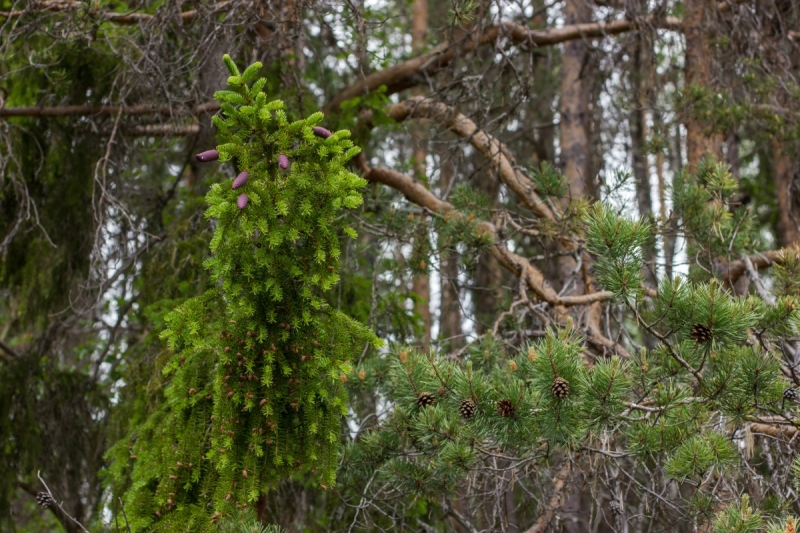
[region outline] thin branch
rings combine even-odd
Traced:
[[[456,510],[443,498],[442,507],[445,514],[451,516],[463,527],[469,531],[469,533],[478,533],[478,531],[470,521],[460,513]]]
[[[467,141],[487,158],[497,171],[501,181],[519,197],[531,211],[539,217],[549,220],[555,220],[556,216],[550,207],[536,193],[532,180],[521,171],[505,145],[489,134],[479,129],[473,121],[446,104],[422,97],[414,97],[390,107],[387,114],[395,120],[401,121],[413,118],[424,118],[433,119]]]
[[[0,12],[0,18],[16,18],[43,12],[51,12],[60,13],[79,10],[86,7],[86,3],[74,1],[47,1],[39,3],[28,9],[23,10]],[[124,14],[107,11],[88,11],[89,16],[119,25],[133,25],[146,23],[158,17],[155,15],[144,13],[134,13]],[[180,13],[180,19],[184,22],[188,22],[197,17],[200,12],[196,9]],[[211,13],[220,11],[232,4],[232,0],[226,0],[210,7],[207,11]]]
[[[130,106],[111,105],[107,106],[92,106],[86,105],[41,107],[37,106],[0,108],[0,117],[37,116],[59,117],[64,116],[97,116],[122,114],[126,116],[145,115],[163,115],[170,116],[191,115],[195,116],[219,110],[219,102],[211,101],[200,105],[191,110],[183,108],[178,108],[157,104],[142,104]]]
[[[119,498],[121,509],[125,523],[127,533],[131,533],[131,530],[125,509],[124,508],[124,503],[122,499],[123,498]]]
[[[749,256],[743,253],[742,259],[749,276],[755,287],[757,292],[762,299],[769,304],[775,304],[775,297],[765,289]]]
[[[11,346],[4,342],[5,341],[0,340],[0,356],[8,362],[12,362],[14,360],[19,358],[20,356]]]
[[[524,44],[540,47],[553,45],[571,40],[602,37],[619,34],[635,30],[640,27],[632,20],[617,20],[619,21],[578,24],[544,30],[532,30],[522,25],[510,22],[489,26],[482,34],[468,33],[455,42],[444,42],[430,51],[410,59],[402,63],[371,74],[343,90],[333,97],[323,110],[327,113],[336,111],[343,102],[372,91],[383,85],[387,86],[387,94],[393,94],[419,84],[450,64],[457,57],[464,56],[478,46],[495,43],[500,37],[507,37],[516,44]],[[682,27],[682,20],[672,17],[662,18],[648,17],[645,24],[656,27],[679,31]]]
[[[566,456],[562,465],[554,480],[552,492],[545,511],[536,521],[531,527],[524,531],[524,533],[541,533],[545,531],[556,512],[563,507],[570,490],[570,486],[569,479],[572,472],[572,463]]]
[[[57,503],[50,490],[37,472],[37,475],[45,487],[48,495],[50,496],[52,503],[47,507],[61,524],[68,533],[76,530],[73,525],[73,524],[78,526],[83,532],[88,533],[88,532],[81,523],[67,513],[60,504]],[[39,492],[34,487],[27,483],[18,480],[17,485],[23,490],[33,497],[36,498]]]
[[[746,272],[746,265],[742,260],[738,260],[727,263],[723,263],[715,267],[718,272],[721,279],[725,282],[732,285]],[[783,258],[780,250],[764,251],[749,257],[755,267],[762,269],[777,264],[782,264]]]
[[[140,125],[123,128],[126,134],[134,136],[152,136],[159,137],[196,135],[200,130],[199,124],[186,124],[182,125],[170,124],[149,124],[147,125]]]

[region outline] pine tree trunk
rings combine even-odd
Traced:
[[[460,347],[463,343],[462,317],[458,275],[459,269],[459,255],[455,250],[451,250],[447,255],[440,255],[441,300],[439,322],[439,339],[443,341],[450,350]],[[440,162],[441,166],[440,175],[440,191],[446,191],[454,177],[455,170],[452,162],[448,160],[440,154]]]
[[[785,152],[783,144],[775,139],[772,144],[773,166],[773,175],[778,212],[777,231],[778,242],[782,246],[787,246],[798,242],[800,235],[798,231],[797,220],[793,208],[793,198],[792,189],[794,174],[794,162]]]
[[[714,0],[689,0],[685,3],[684,12],[684,33],[686,45],[685,62],[685,87],[696,86],[706,88],[711,85],[711,54],[709,48],[709,38],[710,28],[713,23],[712,16],[716,6]],[[702,157],[709,153],[718,160],[721,158],[721,138],[720,134],[706,135],[702,122],[696,118],[697,110],[693,109],[687,111],[685,121],[687,134],[686,141],[687,158],[690,171],[694,169]]]
[[[591,79],[589,80],[585,69],[588,52],[586,43],[582,40],[575,40],[564,44],[561,63],[560,141],[562,172],[569,188],[567,197],[574,200],[591,194],[593,187],[588,186],[591,179],[590,172],[589,101]],[[584,278],[576,271],[577,262],[572,255],[560,255],[558,261],[558,280],[562,287],[574,280],[574,284],[568,293],[581,294],[585,293]],[[564,11],[564,24],[586,23],[590,21],[592,12],[589,6],[582,0],[566,0]],[[582,486],[576,486],[564,503],[565,512],[582,508]],[[583,528],[571,522],[564,522],[564,531],[576,533]]]
[[[672,279],[673,275],[674,258],[676,249],[677,229],[676,221],[674,219],[669,221],[664,237],[665,273],[668,279]],[[683,169],[680,128],[676,126],[674,129],[674,135],[670,135],[670,154],[669,163],[670,169],[673,175],[680,173]]]
[[[589,177],[589,138],[587,124],[589,111],[586,96],[586,81],[582,72],[587,56],[586,44],[581,40],[575,40],[564,44],[561,65],[560,140],[562,173],[565,177],[569,188],[567,197],[575,199],[586,196]],[[576,283],[574,293],[581,294],[584,290],[581,277],[575,274],[576,261],[572,256],[564,255],[558,258],[558,276],[561,287],[574,278]],[[567,0],[564,11],[564,24],[574,24],[588,22],[591,16],[591,9],[581,0]]]
[[[423,335],[420,340],[424,347],[431,341],[430,285],[429,274],[422,273],[414,276],[412,284],[412,291],[419,299],[415,305],[415,309],[422,319],[423,323]],[[428,27],[428,5],[427,0],[415,0],[413,5],[411,30],[412,40],[412,54],[417,55],[424,49]],[[412,156],[414,176],[416,180],[421,180],[427,173],[426,162],[428,154],[423,126],[416,122],[411,132],[412,136],[413,150]],[[420,88],[415,88],[414,95],[422,94]]]
[[[474,311],[476,333],[481,335],[492,328],[494,321],[497,317],[498,297],[501,293],[504,276],[504,270],[492,254],[487,252],[482,254],[478,259],[475,272],[474,289],[471,290],[472,304]],[[498,195],[500,188],[500,180],[493,168],[481,164],[484,160],[481,154],[476,153],[472,155],[473,168],[479,168],[470,184],[473,188],[485,194],[493,208],[501,208],[498,204]]]
[[[632,53],[632,68],[630,73],[633,93],[631,97],[633,102],[630,115],[630,125],[633,171],[636,187],[636,193],[639,215],[646,219],[652,218],[652,198],[648,159],[646,150],[647,138],[646,108],[649,89],[649,78],[651,71],[651,55],[650,44],[643,36],[634,36],[635,41]],[[645,252],[644,278],[647,286],[656,287],[655,266],[656,253],[655,242],[651,241],[647,246]]]

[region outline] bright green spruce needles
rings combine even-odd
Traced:
[[[263,78],[249,84],[261,67],[258,62],[241,73],[226,54],[229,89],[215,94],[223,112],[213,118],[223,142],[217,147],[221,161],[234,161],[238,171],[250,173],[247,183],[233,191],[231,181],[211,186],[206,215],[216,221],[208,265],[216,287],[176,308],[167,318],[168,329],[161,334],[175,354],[164,370],[170,380],[164,394],[166,402],[112,451],[114,477],[132,476],[132,485],[125,495],[125,508],[135,530],[208,532],[237,508],[248,507],[280,479],[296,475],[330,486],[334,481],[342,416],[347,412],[346,395],[340,376],[350,371],[349,361],[369,342],[377,346],[381,342],[364,326],[327,305],[320,294],[338,282],[341,233],[356,237],[341,215],[342,209],[359,207],[365,181],[345,169],[345,163],[359,152],[343,130],[332,134],[316,126],[324,116],[319,112],[290,124],[280,101],[267,102]],[[243,208],[236,200],[245,193],[248,201]],[[289,166],[279,163],[279,155],[288,157]]]

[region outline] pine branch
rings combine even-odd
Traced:
[[[531,211],[541,218],[556,220],[557,214],[536,194],[534,185],[530,178],[524,174],[516,163],[505,145],[489,134],[477,128],[474,122],[451,107],[431,99],[420,97],[414,97],[390,107],[387,114],[395,120],[401,121],[413,118],[425,118],[434,120],[466,140],[489,160],[498,172],[501,181],[519,197]]]
[[[0,12],[0,18],[18,18],[23,16],[45,12],[61,13],[80,9],[87,5],[83,2],[78,1],[48,1],[35,4],[30,9]],[[104,21],[120,25],[133,25],[146,23],[158,17],[155,15],[140,13],[121,14],[110,11],[103,11],[99,12],[91,12],[91,15]],[[180,13],[180,17],[183,22],[188,22],[197,17],[200,12],[196,9]],[[228,7],[234,2],[227,0],[211,6],[207,12],[215,13]]]
[[[67,533],[75,532],[79,530],[88,533],[85,527],[76,519],[69,515],[57,501],[39,474],[37,474],[45,487],[47,493],[53,502],[47,507],[62,525]],[[23,490],[35,498],[40,493],[34,487],[27,483],[18,480],[17,485]]]
[[[555,308],[559,316],[566,317],[568,306],[586,305],[612,298],[614,294],[606,290],[589,294],[576,296],[560,296],[550,285],[546,285],[544,275],[525,258],[512,252],[499,241],[496,227],[488,221],[482,221],[476,225],[476,231],[480,234],[490,236],[494,242],[492,254],[502,266],[523,280],[526,286],[541,298]],[[408,200],[439,215],[454,212],[456,217],[460,216],[453,205],[440,199],[409,176],[384,167],[369,167],[366,157],[360,153],[355,160],[365,179],[372,182],[381,183],[401,192]],[[584,332],[590,342],[613,351],[625,357],[629,355],[626,349],[605,336],[598,328],[589,326]]]
[[[758,275],[757,271],[748,255],[743,254],[742,259],[751,281],[754,285],[759,296],[766,302],[770,304],[775,304],[775,297],[767,291],[763,285]]]
[[[452,516],[456,521],[470,533],[478,533],[478,531],[470,521],[460,513],[451,506],[446,500],[442,500],[442,507],[446,515]]]
[[[725,282],[731,285],[735,283],[746,271],[746,266],[743,260],[738,260],[727,263],[721,263],[716,265],[716,269],[719,273],[719,277]],[[749,257],[755,267],[759,269],[782,263],[782,258],[780,254],[781,250],[772,250],[759,253]]]
[[[482,34],[468,33],[455,42],[445,42],[428,52],[386,69],[373,73],[338,93],[325,107],[324,112],[328,113],[336,111],[343,102],[374,90],[383,85],[387,86],[387,94],[393,94],[416,85],[447,66],[457,57],[463,57],[478,46],[493,44],[501,37],[507,37],[516,44],[526,44],[537,47],[549,46],[572,40],[601,37],[634,31],[640,27],[634,20],[620,20],[619,21],[578,24],[544,30],[532,30],[524,26],[510,22],[488,27]],[[647,17],[645,24],[659,28],[674,30],[681,30],[682,20],[671,17],[664,18]]]

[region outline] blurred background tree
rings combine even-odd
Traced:
[[[800,513],[792,464],[797,445],[798,336],[794,316],[800,278],[798,239],[800,6],[791,1],[505,0],[129,2],[55,0],[36,2],[2,0],[0,15],[0,521],[11,531],[109,530],[126,522],[120,500],[132,481],[107,452],[136,438],[135,430],[163,404],[170,378],[161,372],[173,355],[159,336],[169,312],[215,284],[205,267],[215,222],[204,217],[208,190],[239,173],[233,165],[201,166],[193,154],[216,147],[214,92],[226,88],[225,52],[241,66],[260,60],[268,99],[282,99],[292,121],[322,110],[326,129],[349,129],[362,152],[349,167],[368,181],[362,206],[345,216],[359,238],[341,236],[340,283],[323,294],[329,305],[370,327],[388,346],[354,352],[346,381],[351,408],[341,427],[342,456],[336,486],[324,488],[300,476],[281,480],[247,503],[261,522],[293,531],[421,530],[426,531],[794,531],[789,515]],[[38,509],[35,496],[44,490],[38,471],[61,506]]]

